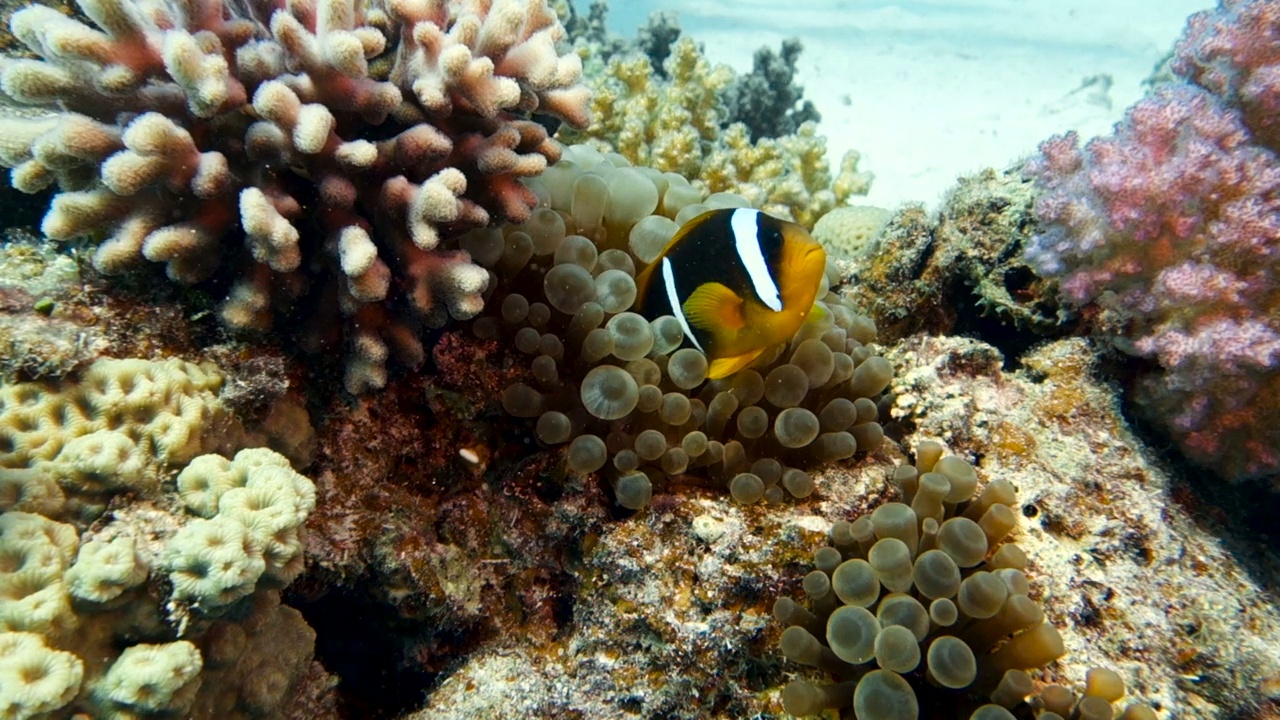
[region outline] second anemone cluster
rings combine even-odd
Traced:
[[[923,717],[1011,720],[1034,717],[1040,720],[1155,720],[1151,707],[1132,701],[1118,713],[1114,704],[1125,696],[1124,682],[1116,672],[1101,668],[1090,669],[1082,693],[1058,684],[1038,688],[1027,671],[1045,667],[1066,653],[1062,637],[1046,617],[1025,572],[1029,558],[1010,538],[1017,525],[1017,493],[1010,481],[996,478],[979,490],[976,469],[959,456],[944,456],[941,444],[924,441],[917,450],[916,464],[898,466],[892,475],[901,497],[851,522],[836,522],[829,533],[830,544],[814,552],[815,569],[803,579],[804,604],[783,596],[774,605],[774,617],[788,628],[781,635],[781,650],[789,660],[831,674],[838,682],[823,685],[796,679],[783,690],[784,709],[793,716],[817,715],[828,709],[851,708],[857,720],[913,720]]]

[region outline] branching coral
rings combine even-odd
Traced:
[[[1140,380],[1137,400],[1151,417],[1171,433],[1188,457],[1234,479],[1264,476],[1280,471],[1280,431],[1272,420],[1280,410],[1280,301],[1277,256],[1280,242],[1280,147],[1272,117],[1280,99],[1274,36],[1280,28],[1280,13],[1272,2],[1231,1],[1194,17],[1176,53],[1174,71],[1191,81],[1166,85],[1131,108],[1112,136],[1092,140],[1082,151],[1074,134],[1047,140],[1028,167],[1043,191],[1035,209],[1044,228],[1028,251],[1028,259],[1043,273],[1060,277],[1065,298],[1076,305],[1094,301],[1115,315],[1121,348],[1156,361],[1161,370]]]
[[[609,8],[607,0],[593,0],[585,16],[577,12],[573,3],[563,0],[563,8],[557,7],[565,24],[568,37],[584,60],[584,67],[587,75],[598,74],[613,57],[632,52],[638,52],[648,57],[656,73],[661,77],[665,77],[664,62],[671,53],[671,48],[682,32],[673,12],[652,12],[646,22],[638,28],[634,40],[627,40],[606,30],[606,21]]]
[[[749,128],[752,142],[765,138],[775,138],[795,133],[804,122],[819,122],[821,117],[813,103],[803,98],[803,88],[794,82],[798,60],[804,46],[799,38],[789,38],[783,42],[780,52],[775,53],[769,46],[758,49],[754,55],[752,73],[736,78],[726,92],[727,119],[731,122],[741,122]]]
[[[723,93],[735,82],[733,71],[724,65],[712,66],[692,40],[684,36],[675,42],[664,64],[665,78],[655,71],[648,57],[636,54],[611,59],[600,75],[591,77],[593,124],[583,132],[566,134],[571,141],[588,142],[604,150],[617,152],[633,163],[683,175],[705,192],[732,192],[747,198],[753,206],[794,220],[809,227],[824,213],[869,188],[870,174],[857,172],[857,152],[846,153],[834,180],[826,155],[825,141],[811,122],[801,123],[793,134],[753,142],[751,129],[737,122],[724,127],[729,118],[722,104]]]
[[[53,239],[103,236],[93,262],[100,271],[116,274],[146,260],[165,263],[169,277],[189,284],[223,271],[236,277],[220,312],[226,325],[264,330],[280,315],[315,313],[313,345],[334,340],[328,315],[339,309],[346,318],[342,333],[352,355],[345,383],[354,392],[383,385],[389,344],[408,366],[422,362],[419,328],[478,312],[485,275],[463,254],[440,243],[452,232],[500,218],[525,219],[535,198],[516,181],[541,172],[560,152],[542,127],[519,116],[536,110],[584,127],[588,119],[579,58],[555,52],[564,30],[544,0],[486,2],[397,0],[383,10],[350,0],[284,4],[261,0],[229,5],[220,0],[81,0],[90,26],[38,5],[15,13],[10,23],[16,36],[40,59],[7,59],[0,66],[0,88],[10,101],[50,111],[44,116],[2,116],[0,163],[13,168],[13,185],[29,193],[57,184],[59,190],[41,228]]]

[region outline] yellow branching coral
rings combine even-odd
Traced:
[[[719,140],[704,159],[698,178],[709,192],[732,192],[746,197],[754,206],[775,214],[788,214],[801,224],[811,228],[822,215],[845,203],[852,195],[865,195],[870,187],[871,174],[857,172],[858,152],[850,151],[843,158],[840,172],[833,181],[827,159],[825,138],[817,133],[817,124],[805,121],[795,134],[774,139],[766,138],[752,143],[745,125],[736,122],[722,132]]]
[[[778,215],[789,216],[809,228],[824,213],[869,189],[871,175],[857,172],[858,153],[852,151],[844,156],[838,175],[833,179],[826,153],[826,143],[813,123],[804,123],[796,134],[751,143],[749,130],[738,122],[721,129],[722,109],[719,98],[735,77],[726,65],[712,65],[690,38],[678,39],[664,65],[668,79],[656,77],[649,60],[642,55],[614,58],[605,67],[586,62],[593,95],[591,106],[592,124],[585,130],[566,133],[568,142],[585,142],[605,151],[617,152],[635,164],[681,174],[706,193],[733,192],[747,198],[756,207]],[[595,74],[589,69],[603,67]]]
[[[703,143],[711,143],[718,139],[720,111],[717,95],[725,90],[733,79],[733,72],[726,66],[711,66],[691,40],[683,38],[672,47],[672,53],[666,64],[669,80],[657,79],[648,58],[642,55],[614,58],[591,82],[593,93],[591,112],[594,122],[587,130],[572,134],[603,149],[616,151],[635,163],[682,174],[688,177],[697,177],[706,149]]]

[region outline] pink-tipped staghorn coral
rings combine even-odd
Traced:
[[[411,367],[423,361],[420,329],[478,313],[488,274],[447,241],[454,232],[501,218],[523,221],[537,199],[518,182],[559,158],[559,147],[528,114],[537,111],[583,127],[588,121],[579,58],[555,50],[564,30],[545,0],[392,0],[383,6],[352,0],[78,0],[92,26],[38,5],[14,13],[10,27],[37,59],[0,59],[0,100],[39,111],[0,114],[0,164],[11,167],[13,185],[26,193],[58,186],[41,228],[52,239],[100,237],[93,265],[106,274],[123,272],[146,260],[165,263],[170,278],[188,284],[216,277],[233,279],[220,308],[222,321],[233,328],[265,329],[282,319],[305,321],[307,346],[318,349],[340,341],[348,348],[346,386],[352,393],[382,386],[389,354]]]

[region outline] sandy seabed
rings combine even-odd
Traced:
[[[1171,48],[1190,14],[1214,6],[1212,0],[909,0],[898,2],[859,0],[613,0],[610,12],[610,28],[629,37],[651,11],[675,11],[684,30],[704,44],[709,58],[748,72],[754,51],[763,45],[777,48],[785,37],[800,37],[806,48],[800,62],[800,81],[822,115],[821,130],[828,138],[833,167],[848,148],[863,154],[862,168],[876,174],[867,202],[889,208],[913,199],[933,206],[958,175],[988,166],[1002,167],[1034,151],[1037,144],[1050,135],[1074,128],[1086,137],[1105,133],[1146,90],[1141,85]]]

